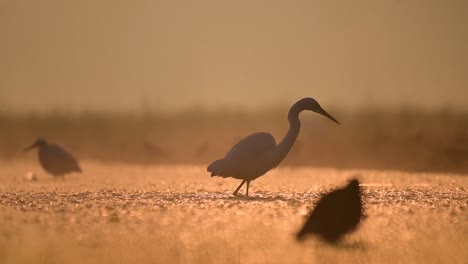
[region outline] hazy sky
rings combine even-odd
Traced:
[[[233,1],[211,0],[184,1],[62,0],[0,0],[0,107],[23,111],[60,109],[75,110],[139,110],[146,103],[157,109],[164,108],[179,109],[194,105],[210,107],[250,107],[288,104],[301,97],[312,96],[324,104],[355,106],[370,103],[380,105],[415,104],[426,107],[438,105],[450,105],[468,108],[468,0],[411,0],[311,1],[239,0]]]

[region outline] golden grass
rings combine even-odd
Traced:
[[[254,263],[464,263],[468,257],[468,218],[466,213],[468,198],[468,177],[461,175],[418,173],[391,171],[316,169],[308,167],[282,167],[253,182],[251,186],[251,198],[234,198],[231,194],[239,181],[230,179],[210,178],[202,166],[144,165],[104,164],[93,161],[83,161],[84,174],[74,174],[61,181],[44,174],[37,162],[0,162],[0,263]],[[303,222],[305,215],[321,193],[345,183],[348,178],[357,175],[363,183],[367,217],[358,231],[348,236],[342,245],[334,247],[312,238],[301,244],[294,241],[294,234]],[[35,171],[40,179],[36,182],[25,182],[22,177],[26,171]]]

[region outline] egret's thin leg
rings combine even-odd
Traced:
[[[248,196],[249,190],[250,181],[247,181],[247,187],[246,196]]]
[[[243,180],[241,183],[234,192],[233,195],[238,195],[238,193],[240,189],[246,181],[247,180]]]

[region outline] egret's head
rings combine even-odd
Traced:
[[[302,107],[305,110],[309,110],[320,114],[325,116],[335,122],[339,124],[340,124],[335,118],[325,111],[315,99],[311,98],[305,98],[301,100],[300,99],[299,103]]]
[[[39,148],[47,145],[48,144],[46,140],[42,138],[38,138],[33,144],[25,149],[25,151],[31,150],[31,149],[35,148]]]

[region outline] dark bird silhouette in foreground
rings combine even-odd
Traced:
[[[246,195],[248,196],[250,182],[261,176],[270,170],[278,166],[288,153],[292,147],[299,133],[301,124],[299,118],[299,113],[305,110],[309,110],[325,116],[339,124],[339,122],[324,110],[316,100],[312,98],[303,98],[295,103],[289,110],[288,117],[290,126],[287,133],[281,142],[277,145],[274,138],[271,134],[264,132],[260,132],[252,134],[243,139],[238,143],[221,159],[215,161],[207,167],[207,171],[211,173],[211,177],[218,176],[225,178],[230,177],[243,180],[233,194],[236,195],[245,182],[247,184]]]
[[[304,239],[307,234],[314,234],[318,235],[326,241],[332,243],[338,242],[347,233],[351,232],[357,228],[363,215],[363,209],[360,185],[359,180],[353,179],[343,188],[334,190],[322,196],[319,200],[302,228],[297,234],[297,239],[300,240]]]
[[[64,175],[69,173],[76,172],[82,172],[81,168],[75,158],[68,152],[59,146],[57,145],[48,143],[45,139],[39,138],[29,147],[24,150],[28,151],[35,148],[38,148],[39,161],[44,170],[49,173],[55,177],[59,177],[64,179]]]

